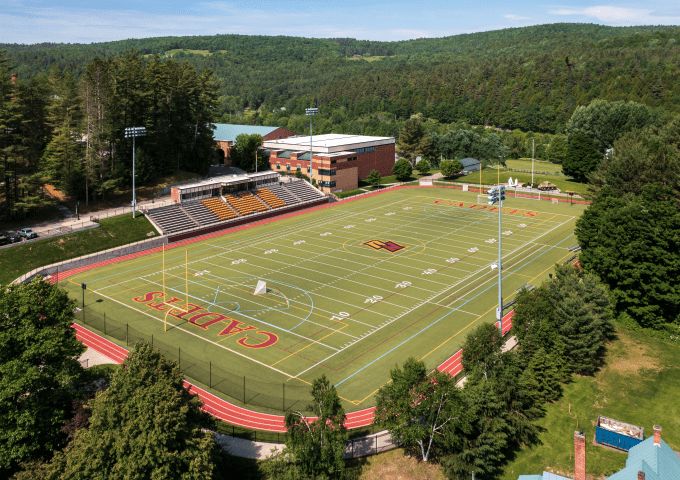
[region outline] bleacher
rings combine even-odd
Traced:
[[[268,208],[254,196],[249,192],[242,192],[240,196],[232,195],[232,194],[225,196],[227,201],[239,214],[243,216],[258,212],[266,211]]]
[[[228,220],[236,217],[239,215],[218,198],[212,198],[207,200],[203,200],[202,204],[221,220]]]
[[[243,191],[236,194],[228,194],[222,199],[215,197],[198,202],[177,204],[146,211],[148,215],[165,233],[174,233],[202,226],[210,225],[257,213],[310,201],[324,199],[324,195],[305,181],[296,180],[280,184],[273,183],[252,191]]]
[[[287,189],[277,184],[270,184],[267,188],[268,190],[282,200],[286,205],[290,205],[295,204],[301,201],[296,197]]]
[[[149,210],[148,215],[161,229],[167,233],[180,231],[196,227],[199,225],[187,215],[180,205],[170,205],[172,206],[162,207],[157,209]]]
[[[300,202],[304,202],[312,200],[316,200],[325,196],[322,193],[310,185],[305,181],[292,181],[284,185],[289,190],[298,198]]]
[[[284,201],[275,194],[266,188],[263,188],[252,191],[257,196],[263,201],[271,208],[277,208],[281,207],[286,206],[286,202]]]
[[[204,202],[188,203],[182,204],[182,208],[196,221],[201,225],[207,225],[221,221],[220,218],[204,204],[205,200]]]

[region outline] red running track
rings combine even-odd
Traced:
[[[233,404],[222,399],[186,381],[185,386],[191,393],[199,396],[203,403],[202,409],[216,418],[234,425],[246,428],[274,432],[286,432],[284,416],[280,415],[267,414],[250,410]],[[75,323],[71,326],[76,330],[76,337],[86,346],[106,356],[118,364],[122,364],[129,353],[129,351],[106,339],[86,328]],[[370,407],[365,409],[348,413],[345,424],[348,429],[354,429],[372,425],[375,407]],[[462,353],[462,348],[437,368],[441,371],[447,371],[453,376],[457,375],[463,369],[460,360]],[[504,316],[504,334],[511,330],[513,311]]]

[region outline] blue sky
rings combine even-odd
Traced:
[[[95,1],[73,0],[0,0],[0,43],[31,43],[45,42],[86,43],[144,37],[224,34],[228,33],[300,36],[321,38],[338,37],[391,41],[425,37],[435,37],[548,23],[567,22],[595,23],[616,26],[647,25],[680,25],[680,0],[647,0],[643,2],[623,2],[604,3],[575,0],[564,3],[516,2],[504,0],[464,1],[459,0],[419,1],[395,0],[391,2],[370,0],[248,0],[192,2],[188,0],[105,0]]]

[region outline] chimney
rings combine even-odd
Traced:
[[[576,431],[574,435],[575,461],[575,475],[574,480],[586,480],[586,447],[585,436],[582,429],[580,432]]]
[[[638,480],[645,480],[645,472],[641,471],[638,471]]]
[[[654,437],[654,445],[658,447],[660,447],[661,443],[661,427],[657,425],[653,425]]]

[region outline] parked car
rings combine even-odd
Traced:
[[[19,234],[22,238],[23,237],[27,239],[36,238],[38,237],[38,233],[29,228],[27,228],[19,230]]]
[[[4,232],[0,232],[0,234],[8,239],[10,243],[20,242],[22,239],[18,232],[14,231],[6,231]]]
[[[0,235],[0,246],[5,245],[11,242],[9,240],[7,237]]]

